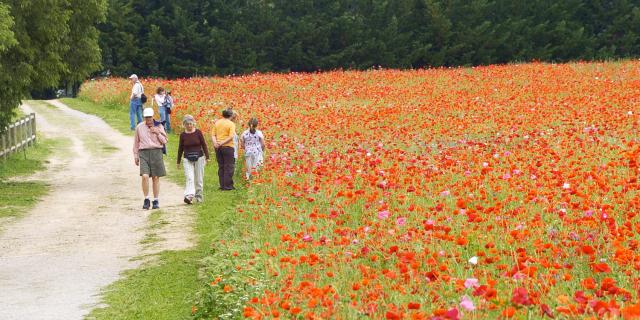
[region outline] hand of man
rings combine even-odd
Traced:
[[[177,170],[178,169],[180,169],[180,165],[178,162],[176,165]]]
[[[139,158],[135,158],[135,165],[138,166],[139,166]]]

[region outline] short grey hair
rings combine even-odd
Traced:
[[[183,125],[189,123],[195,124],[196,122],[193,116],[186,114],[183,118],[183,122],[182,120]]]

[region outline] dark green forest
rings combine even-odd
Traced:
[[[177,0],[110,0],[106,22],[99,26],[104,69],[118,75],[125,75],[133,72],[148,76],[180,77],[217,74],[222,75],[272,71],[280,72],[343,69],[365,69],[379,66],[387,68],[410,68],[498,64],[519,61],[552,61],[599,60],[640,56],[640,1],[616,0],[609,1],[551,0],[513,1],[509,0]]]
[[[640,57],[640,0],[566,0],[562,1],[540,0],[521,1],[499,0],[143,0],[0,0],[0,132],[12,117],[21,99],[30,96],[49,96],[60,87],[74,93],[86,77],[98,74],[158,76],[171,78],[201,75],[223,75],[259,72],[317,71],[338,69],[405,68],[499,64],[511,62],[597,60]]]

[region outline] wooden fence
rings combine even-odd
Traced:
[[[36,140],[36,124],[35,113],[28,114],[30,115],[25,116],[14,123],[8,126],[4,132],[0,134],[0,156],[4,160],[11,154],[22,150],[26,150],[26,147],[35,144]]]

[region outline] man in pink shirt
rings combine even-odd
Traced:
[[[162,148],[168,141],[166,133],[162,125],[154,126],[153,112],[153,108],[145,108],[143,112],[144,121],[137,125],[134,140],[133,151],[136,166],[140,166],[140,174],[142,178],[142,190],[145,197],[143,209],[149,209],[151,203],[149,195],[149,177],[152,178],[154,200],[152,209],[159,209],[159,178],[166,175],[163,159]]]

